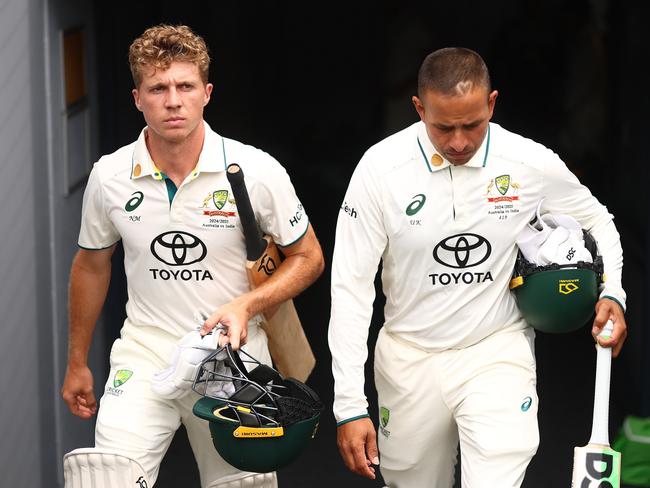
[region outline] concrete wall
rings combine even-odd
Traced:
[[[78,0],[0,0],[0,153],[0,336],[0,386],[2,393],[0,404],[0,485],[36,488],[62,486],[62,454],[73,448],[92,445],[93,422],[83,422],[69,414],[59,395],[67,353],[67,282],[70,263],[75,251],[84,181],[82,170],[76,186],[65,182],[65,171],[75,161],[90,165],[96,154],[96,134],[86,139],[70,126],[67,133],[68,148],[64,145],[67,112],[64,100],[62,42],[63,30],[73,27],[84,27],[88,95],[86,99],[88,134],[96,133],[94,46],[91,4]],[[107,348],[102,333],[91,351],[100,391],[106,374]]]
[[[0,2],[0,104],[3,114],[0,123],[0,287],[0,359],[0,386],[2,393],[0,404],[0,469],[2,486],[41,486],[41,471],[38,466],[43,450],[40,420],[40,407],[44,399],[40,388],[37,362],[39,343],[39,334],[44,328],[38,319],[39,297],[36,293],[43,263],[37,257],[39,252],[46,252],[48,211],[47,186],[47,175],[44,168],[34,164],[38,158],[42,161],[43,151],[34,144],[35,137],[43,137],[42,120],[33,116],[42,108],[42,97],[32,90],[30,81],[34,78],[42,79],[42,73],[35,72],[30,56],[40,41],[38,33],[33,27],[39,16],[35,1],[5,0]]]

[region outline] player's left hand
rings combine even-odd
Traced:
[[[595,306],[596,314],[593,324],[592,335],[598,344],[604,347],[612,347],[612,357],[618,357],[627,336],[627,328],[624,316],[624,312],[619,304],[611,299],[603,298],[598,301]],[[614,329],[609,339],[605,339],[597,337],[608,320],[613,321]]]
[[[352,472],[373,480],[376,479],[375,468],[379,463],[376,434],[373,422],[367,417],[351,421],[337,427],[337,442],[341,456],[345,464]]]
[[[245,344],[247,340],[249,314],[246,302],[238,298],[230,302],[221,306],[206,319],[200,331],[201,336],[208,334],[215,326],[219,325],[224,326],[225,329],[219,338],[219,346],[221,347],[229,342],[234,350],[238,350],[240,346]]]

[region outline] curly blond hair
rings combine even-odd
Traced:
[[[207,47],[202,37],[196,34],[188,27],[184,25],[173,26],[165,24],[161,24],[148,29],[129,46],[129,63],[135,86],[139,87],[142,80],[142,73],[147,67],[164,70],[168,69],[172,62],[179,61],[194,63],[198,68],[202,81],[207,84],[210,59]]]

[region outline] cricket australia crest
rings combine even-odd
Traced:
[[[228,199],[228,190],[216,190],[218,191],[214,191],[212,196],[215,207],[219,210],[221,210],[224,206]]]
[[[390,410],[387,408],[382,406],[380,409],[380,431],[387,439],[390,435],[390,431],[386,428],[389,422],[390,416]]]
[[[234,229],[235,225],[234,220],[230,220],[236,216],[236,206],[235,201],[231,196],[229,199],[229,191],[225,189],[210,191],[203,199],[202,204],[199,208],[201,213],[207,220],[203,220],[202,227],[211,228]]]
[[[132,371],[124,369],[120,370],[118,370],[114,376],[114,378],[113,383],[116,388],[121,386],[124,384],[132,377],[133,373]]]
[[[495,180],[496,188],[501,195],[505,195],[507,192],[510,186],[510,175],[502,175],[495,178]]]
[[[488,215],[492,215],[499,220],[507,220],[511,215],[519,212],[520,198],[519,194],[520,184],[513,180],[509,174],[504,174],[495,177],[488,182],[485,195],[488,206]]]

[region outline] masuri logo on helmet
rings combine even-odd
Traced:
[[[305,384],[293,378],[284,378],[274,369],[261,363],[244,351],[235,352],[228,343],[210,355],[202,362],[192,389],[203,396],[193,407],[193,414],[208,421],[214,446],[223,459],[235,467],[244,471],[263,473],[274,471],[291,463],[304,451],[316,433],[320,416],[323,406],[317,394]]]

